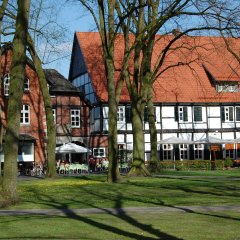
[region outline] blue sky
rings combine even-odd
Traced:
[[[46,0],[42,2],[42,10],[40,14],[40,18],[38,20],[37,29],[39,29],[45,33],[43,37],[40,33],[37,39],[36,45],[38,53],[43,62],[43,67],[46,69],[50,68],[55,69],[61,73],[64,77],[68,78],[73,39],[75,32],[80,31],[78,32],[96,31],[96,29],[92,16],[83,8],[78,0]],[[66,38],[64,39],[57,37],[58,43],[53,42],[55,47],[59,53],[58,55],[52,53],[53,48],[48,44],[46,44],[46,40],[45,36],[53,33],[54,28],[56,25],[55,23],[66,28]],[[31,13],[34,17],[29,20],[32,27],[35,27],[36,14],[40,6],[39,4],[39,0],[33,0],[31,6]],[[11,34],[6,36],[2,36],[2,41],[5,42],[13,41],[14,34]],[[8,32],[13,32],[12,28],[9,28]],[[10,20],[6,19],[6,24]],[[44,63],[50,61],[52,63]],[[56,36],[56,31],[54,33]]]
[[[95,27],[92,17],[87,14],[87,12],[83,10],[79,2],[75,1],[74,3],[64,3],[67,1],[63,0],[59,0],[59,4],[63,4],[60,12],[59,13],[59,22],[65,25],[68,29],[68,33],[67,42],[65,43],[63,48],[65,49],[64,55],[69,55],[63,59],[58,60],[50,64],[44,65],[44,68],[53,68],[57,70],[64,76],[68,78],[70,62],[71,53],[74,34],[74,32],[80,31],[78,32],[94,31]]]

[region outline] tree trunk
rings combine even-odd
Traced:
[[[115,0],[111,0],[107,1],[107,5],[104,5],[104,1],[99,0],[98,3],[100,23],[100,27],[99,31],[101,36],[105,63],[105,68],[107,79],[108,98],[109,116],[109,123],[108,146],[108,151],[109,167],[107,181],[111,183],[112,182],[118,182],[120,178],[120,175],[118,167],[117,129],[117,109],[118,105],[116,97],[116,86],[114,72],[115,74],[114,61],[114,48],[115,32],[114,28],[115,28],[114,16]],[[105,18],[105,14],[107,14],[107,23],[106,25]]]
[[[50,96],[48,88],[47,83],[40,58],[39,58],[35,49],[34,44],[30,35],[29,33],[28,36],[28,41],[29,51],[35,67],[39,80],[41,89],[43,96],[44,105],[46,114],[47,132],[48,141],[47,142],[47,161],[48,165],[47,170],[47,177],[53,178],[57,176],[56,167],[55,157],[56,139],[56,134],[54,121],[52,109]]]
[[[0,152],[4,151],[3,150],[3,127],[2,120],[1,115],[2,117],[2,110],[0,106]],[[2,184],[2,168],[1,159],[0,162],[0,187]]]
[[[30,5],[30,0],[18,0],[18,10],[16,22],[16,31],[13,42],[13,54],[11,66],[10,70],[11,76],[11,80],[9,92],[9,97],[7,113],[7,123],[5,145],[5,158],[4,165],[3,188],[3,195],[8,204],[13,204],[18,200],[17,189],[17,166],[18,146],[19,138],[20,116],[21,111],[22,107],[22,99],[26,65],[26,45],[28,26],[29,11]]]
[[[0,29],[2,32],[2,23],[5,12],[8,2],[8,0],[3,0],[2,3],[1,7],[0,8]],[[2,151],[2,145],[3,147],[2,140],[3,132],[3,128],[1,116],[2,111],[0,108],[0,151]],[[0,163],[0,185],[2,185],[2,175],[1,160]],[[2,84],[2,80],[1,61],[0,62],[0,84]],[[0,47],[0,56],[2,56],[1,45]],[[1,42],[1,33],[0,35],[0,44]]]
[[[115,90],[114,68],[114,66],[112,60],[107,60],[107,64],[108,82],[108,97],[109,117],[109,124],[108,145],[108,155],[109,161],[108,182],[118,182],[120,179],[120,175],[118,165],[118,156],[117,158],[118,153],[117,132],[117,107],[118,105],[116,101]]]
[[[155,122],[155,115],[153,102],[152,95],[152,89],[150,86],[149,91],[148,100],[147,104],[148,112],[149,125],[150,133],[151,151],[151,157],[149,165],[149,170],[152,172],[157,171],[159,166],[159,164],[157,152],[157,132]]]
[[[143,120],[143,112],[141,109],[141,104],[142,103],[133,101],[132,104],[132,118],[133,138],[133,161],[131,169],[128,174],[128,176],[150,176],[150,174],[145,165],[144,159],[145,160],[144,142],[143,123],[142,118]]]

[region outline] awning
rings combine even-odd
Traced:
[[[162,140],[157,143],[159,144],[192,144],[193,142],[193,141],[180,138],[176,137],[172,136],[174,137],[167,138]]]
[[[198,143],[211,144],[222,144],[231,143],[235,143],[236,141],[236,139],[220,139],[210,136],[208,137],[194,141],[194,143]]]
[[[91,151],[90,149],[83,147],[73,143],[68,143],[61,146],[57,147],[56,146],[55,152],[58,153],[90,153]]]

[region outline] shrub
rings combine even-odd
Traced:
[[[202,170],[222,170],[224,166],[224,161],[222,160],[217,160],[213,161],[209,160],[182,160],[184,161],[177,160],[174,162],[175,161],[171,161],[163,160],[165,161],[160,161],[160,170],[171,170],[176,169],[177,171]]]
[[[224,162],[224,167],[227,168],[234,166],[233,165],[233,160],[229,157],[227,157]]]

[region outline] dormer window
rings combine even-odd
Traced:
[[[226,82],[222,83],[218,83],[216,87],[217,92],[236,92],[240,91],[237,89],[239,88],[238,83],[232,82]]]

